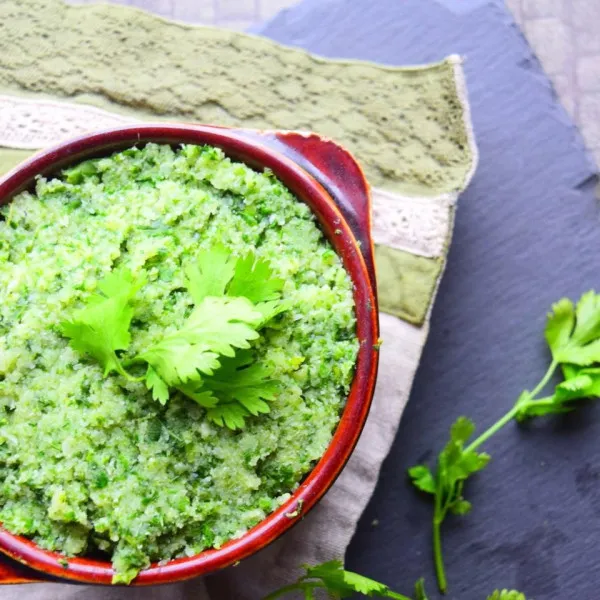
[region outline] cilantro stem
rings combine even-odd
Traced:
[[[144,359],[140,358],[139,356],[135,356],[135,357],[125,360],[122,364],[126,367],[128,367],[135,364],[139,364],[145,362]]]
[[[465,452],[473,451],[490,438],[515,417],[520,408],[520,404],[515,404],[512,409],[485,431],[468,446],[465,448]]]
[[[140,382],[144,380],[146,376],[136,377],[133,376],[125,370],[123,366],[115,354],[114,356],[115,360],[115,368],[118,373],[123,376],[129,381],[134,382]]]
[[[553,360],[545,374],[535,388],[527,395],[527,399],[516,402],[514,406],[501,418],[472,442],[470,445],[465,448],[465,452],[474,451],[515,417],[520,410],[526,405],[540,402],[540,400],[535,400],[535,396],[539,394],[549,381],[553,375],[558,365],[557,361]]]
[[[433,546],[435,569],[439,588],[442,593],[446,593],[447,587],[447,581],[445,571],[441,539],[441,524],[445,516],[445,515],[441,508],[440,494],[436,493],[435,500],[435,506],[433,522]]]
[[[558,362],[554,359],[551,363],[545,375],[531,393],[530,395],[532,399],[535,398],[550,380],[558,366]]]

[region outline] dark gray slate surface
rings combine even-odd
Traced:
[[[450,53],[463,54],[481,160],[474,182],[460,200],[453,245],[432,318],[431,331],[406,414],[374,495],[347,556],[348,567],[385,581],[400,591],[410,589],[415,579],[426,575],[432,598],[436,597],[430,553],[430,505],[411,490],[404,477],[405,468],[438,452],[456,415],[467,414],[485,427],[506,411],[523,387],[535,385],[549,361],[543,340],[544,316],[552,302],[564,295],[575,297],[591,287],[600,287],[600,225],[594,191],[593,169],[576,132],[527,45],[501,4],[490,0],[378,0],[308,1],[282,14],[261,30],[266,36],[328,56],[360,58],[398,65],[438,60]],[[599,599],[600,570],[597,546],[600,541],[600,406],[590,406],[571,416],[523,427],[511,425],[485,447],[494,457],[488,469],[468,486],[467,495],[475,503],[472,515],[452,521],[444,532],[450,588],[449,599],[484,600],[495,587],[517,587],[536,600]]]

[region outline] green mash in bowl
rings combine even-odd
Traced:
[[[1,209],[0,241],[0,521],[8,531],[32,538],[39,546],[71,556],[103,554],[112,558],[117,582],[128,582],[152,562],[195,554],[239,536],[280,506],[323,454],[337,425],[351,384],[358,348],[351,280],[311,213],[271,172],[260,173],[225,157],[218,148],[187,145],[175,150],[166,145],[150,144],[79,164],[53,179],[38,178],[35,192],[23,192]],[[231,283],[217,282],[229,295],[223,307],[237,303],[254,317],[226,322],[231,331],[251,331],[221,351],[199,344],[208,361],[183,376],[184,352],[170,374],[164,356],[147,348],[165,348],[204,309],[200,292],[190,293],[191,268],[204,256],[204,286],[215,255],[227,261]],[[132,292],[94,315],[104,320],[113,308],[121,322],[103,322],[86,338],[85,320],[98,305],[120,295],[125,281]],[[231,385],[248,366],[259,369],[257,380],[232,392]],[[254,277],[262,276],[258,297],[244,291],[242,267]],[[185,390],[202,382],[212,386],[208,395]],[[113,344],[114,352],[102,354],[93,344]],[[219,378],[219,369],[229,368],[233,376]],[[112,327],[124,330],[108,340]],[[268,315],[257,320],[256,310]]]

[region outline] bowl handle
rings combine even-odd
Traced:
[[[371,200],[369,188],[362,170],[352,155],[337,143],[313,133],[305,133],[289,131],[273,131],[262,132],[246,130],[237,130],[243,135],[257,140],[290,158],[313,176],[329,193],[344,216],[360,244],[361,252],[365,261],[373,289],[376,290],[376,282],[374,258],[374,250],[371,232]]]

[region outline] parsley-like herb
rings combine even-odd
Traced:
[[[426,594],[425,587],[424,579],[420,578],[415,584],[415,600],[428,600],[428,598]]]
[[[227,421],[236,422],[237,427],[244,427],[244,417],[270,412],[267,401],[274,400],[280,388],[279,383],[273,379],[273,369],[263,364],[257,362],[250,351],[238,352],[234,358],[222,359],[222,365],[212,377],[205,377],[202,381],[202,390],[210,394],[215,400],[214,405],[208,409],[207,414],[208,418],[219,425],[225,424],[232,429]]]
[[[195,263],[189,265],[185,268],[186,286],[196,305],[200,304],[207,296],[218,297],[225,295],[226,288],[235,271],[235,261],[228,250],[223,245],[217,244],[209,250],[205,250],[198,253]]]
[[[130,327],[134,311],[134,296],[147,281],[144,272],[137,279],[126,269],[115,270],[98,283],[98,292],[90,297],[82,308],[61,325],[62,334],[69,338],[73,348],[98,360],[103,367],[105,377],[113,371],[132,381],[144,381],[153,398],[163,404],[168,401],[171,391],[178,391],[207,409],[207,417],[216,424],[234,429],[243,428],[247,416],[270,412],[267,402],[273,400],[279,390],[279,383],[273,379],[273,369],[259,363],[249,350],[252,342],[260,337],[259,331],[278,315],[288,309],[289,305],[280,299],[284,281],[276,277],[269,263],[251,253],[235,259],[222,244],[198,253],[196,261],[185,268],[186,286],[196,306],[180,328],[167,334],[138,355],[123,363],[116,351],[126,351],[131,341]],[[124,367],[138,363],[147,365],[145,377],[134,377]]]
[[[201,374],[212,375],[221,365],[218,357],[223,356],[234,357],[236,349],[249,348],[249,341],[257,339],[259,335],[254,326],[261,321],[262,316],[246,298],[214,297],[205,297],[193,311],[180,329],[166,336],[156,344],[141,353],[135,360],[148,363],[167,385],[176,387],[189,381],[199,381]]]
[[[473,441],[468,443],[475,431],[475,425],[467,418],[461,417],[453,424],[450,434],[450,440],[439,454],[435,471],[424,465],[417,465],[408,470],[414,487],[434,497],[433,525],[433,550],[436,573],[440,591],[444,593],[448,589],[443,560],[441,538],[441,526],[448,513],[462,515],[470,512],[471,504],[463,498],[464,483],[470,476],[484,468],[490,460],[489,454],[477,451],[487,440],[513,419],[521,421],[538,416],[561,414],[573,410],[578,400],[600,396],[600,296],[592,290],[582,296],[576,306],[566,298],[553,305],[552,310],[547,317],[545,336],[552,355],[552,361],[547,371],[532,391],[524,390],[511,409],[501,418]],[[540,396],[559,366],[565,379],[556,386],[550,395]],[[519,593],[502,591],[491,597],[495,600],[525,600]]]
[[[413,600],[406,596],[393,591],[386,585],[356,573],[345,570],[342,561],[333,560],[314,566],[304,565],[305,573],[294,583],[284,586],[266,596],[262,600],[275,600],[295,592],[301,592],[306,600],[315,600],[315,593],[319,590],[326,592],[327,596],[333,600],[339,600],[351,597],[357,593],[369,597],[392,598],[399,600]],[[495,590],[486,600],[527,600],[524,594],[514,590]],[[414,600],[427,600],[423,577],[414,584]]]
[[[187,288],[198,306],[207,296],[220,297],[226,295],[234,297],[244,297],[256,304],[280,299],[284,281],[276,277],[268,261],[257,257],[251,252],[240,258],[235,259],[223,245],[217,245],[208,250],[202,250],[197,256],[195,263],[188,265],[185,270]]]
[[[486,600],[527,600],[524,594],[514,590],[509,591],[505,589],[503,590],[497,590],[492,593]]]
[[[305,600],[316,600],[315,591],[324,590],[332,599],[337,600],[352,597],[356,592],[368,597],[393,598],[399,600],[411,600],[411,598],[393,591],[386,585],[356,573],[345,570],[341,561],[334,560],[315,566],[305,566],[305,575],[301,576],[295,583],[285,586],[266,596],[263,600],[274,600],[294,592],[303,592]],[[415,586],[415,600],[427,600],[424,589],[423,581],[419,580]]]
[[[129,329],[134,312],[133,297],[146,282],[145,274],[136,280],[128,269],[118,269],[106,276],[98,285],[98,291],[88,299],[86,306],[75,312],[71,318],[61,324],[61,332],[71,340],[71,346],[80,353],[89,355],[96,359],[103,367],[105,376],[114,371],[128,378],[133,379],[124,369],[116,354],[117,350],[127,350],[131,340]]]

